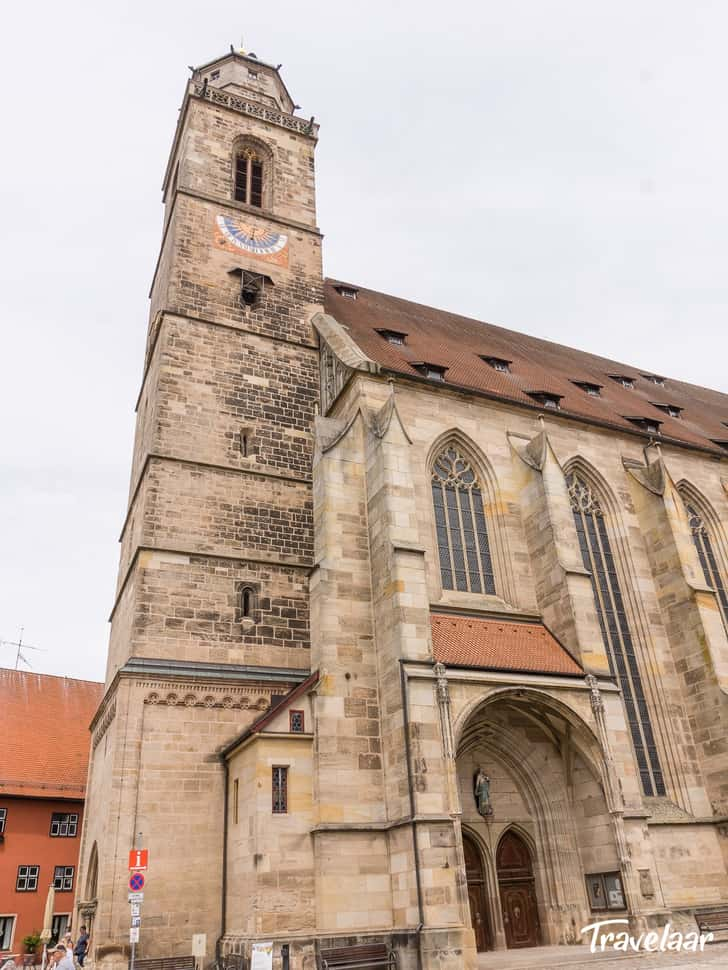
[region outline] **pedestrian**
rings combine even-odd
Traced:
[[[78,939],[74,948],[74,952],[77,962],[80,967],[83,967],[85,958],[88,952],[89,946],[89,935],[85,925],[81,925]]]
[[[51,963],[51,970],[75,970],[72,956],[68,954],[65,944],[61,942],[56,945],[51,951],[50,955]]]
[[[73,960],[74,954],[74,947],[71,933],[67,932],[61,941],[65,945],[68,956]]]

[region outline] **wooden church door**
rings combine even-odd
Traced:
[[[496,860],[500,899],[507,946],[513,948],[537,946],[540,942],[540,930],[531,855],[529,850],[522,838],[512,831],[507,831],[501,840],[498,847]]]

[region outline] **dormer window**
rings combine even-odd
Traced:
[[[377,329],[377,333],[391,344],[400,346],[405,345],[407,334],[405,333],[387,329]]]
[[[336,291],[342,296],[348,299],[356,300],[358,296],[358,289],[354,287],[341,285],[335,287]]]
[[[609,375],[611,379],[620,384],[624,387],[630,389],[634,389],[635,383],[635,379],[628,375]]]
[[[673,418],[680,418],[683,408],[670,404],[651,402],[654,407]]]
[[[640,429],[652,434],[659,434],[661,422],[654,419],[641,416],[626,416],[624,418]]]
[[[573,381],[574,385],[578,387],[586,393],[591,396],[597,397],[601,396],[601,391],[602,385],[595,383],[583,381]]]
[[[527,392],[537,403],[543,407],[553,409],[559,409],[562,396],[548,391],[534,391],[530,392]]]
[[[215,70],[210,73],[210,80],[215,80],[219,79],[220,75],[220,71],[219,70]]]
[[[482,356],[481,359],[496,371],[507,373],[510,372],[510,366],[512,361],[502,358],[491,356]]]
[[[650,374],[642,374],[641,376],[648,381],[657,386],[663,387],[665,386],[666,378],[658,375]]]
[[[445,379],[445,374],[448,368],[440,365],[432,364],[425,362],[411,364],[423,375],[430,380],[443,382]]]

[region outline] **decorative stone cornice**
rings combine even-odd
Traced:
[[[315,124],[313,118],[309,120],[304,120],[259,103],[202,83],[190,82],[190,94],[194,96],[212,103],[278,126],[316,140],[318,135],[319,126]]]
[[[259,689],[247,688],[235,688],[206,686],[203,690],[191,691],[170,691],[166,689],[170,685],[156,684],[156,689],[149,692],[144,699],[144,704],[166,707],[194,707],[210,709],[217,708],[227,709],[263,711],[269,708],[272,690],[262,695]]]

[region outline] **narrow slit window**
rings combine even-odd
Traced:
[[[452,445],[444,450],[434,463],[431,480],[439,560],[443,588],[475,593],[495,594],[494,572],[480,484],[469,462]]]
[[[255,605],[255,592],[252,587],[246,586],[242,588],[240,596],[240,611],[243,619],[252,619]]]
[[[288,811],[288,767],[282,766],[274,766],[272,769],[272,812],[275,814],[286,814]]]
[[[616,680],[620,688],[643,791],[648,796],[665,796],[666,790],[632,635],[628,621],[605,520],[600,503],[588,484],[573,473],[568,483],[572,510],[584,567],[590,572],[597,615],[608,658],[611,674]]]

